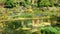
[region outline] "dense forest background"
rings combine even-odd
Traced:
[[[0,0],[0,34],[60,34],[60,0]],[[33,26],[32,24],[32,20],[24,20],[22,18],[39,18],[40,22],[39,26],[37,23],[37,26],[35,26],[36,22]],[[17,18],[21,18],[22,19],[22,20],[17,19]],[[22,25],[23,21],[24,21],[24,25]],[[36,19],[35,22],[37,21]],[[14,20],[15,19],[17,20]]]
[[[46,7],[50,6],[48,7],[56,6],[60,6],[60,0],[4,0],[0,0],[1,1],[0,4],[1,5],[5,5],[5,7],[11,7],[9,8],[14,7],[18,6],[17,5],[26,7],[29,6],[42,7]]]

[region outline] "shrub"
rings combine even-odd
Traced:
[[[52,4],[48,1],[50,0],[42,0],[39,2],[39,6],[41,6],[46,7],[51,5]]]
[[[16,2],[12,2],[15,0],[6,0],[5,5],[6,8],[11,8],[16,6],[18,4]]]

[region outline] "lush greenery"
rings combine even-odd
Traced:
[[[1,5],[0,10],[0,33],[5,34],[60,34],[60,0],[0,0],[0,7]],[[38,17],[42,19],[43,19],[43,22],[46,22],[49,20],[51,21],[51,25],[47,26],[39,26],[41,25],[37,26],[37,29],[35,26],[35,29],[33,25],[32,27],[32,20],[24,20],[24,24],[26,25],[22,25],[22,21],[20,20],[14,20],[12,19],[19,18],[38,18]],[[54,21],[58,21],[57,22],[55,25]],[[44,21],[44,17],[46,17],[45,21]],[[6,20],[8,21],[3,21]],[[2,22],[1,23],[1,21],[2,21]],[[30,25],[29,26],[29,24],[30,24]],[[24,28],[26,29],[23,29]],[[29,28],[30,28],[30,29],[29,30]]]
[[[15,7],[19,5],[20,6],[24,6],[25,7],[29,6],[42,7],[46,7],[50,6],[48,7],[56,6],[60,6],[60,0],[0,0],[1,1],[0,4],[4,4],[6,6],[4,7],[10,8]]]

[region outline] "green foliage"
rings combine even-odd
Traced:
[[[7,9],[8,8],[16,7],[17,3],[12,1],[15,1],[13,0],[6,0],[5,4]]]
[[[51,5],[52,4],[48,1],[50,0],[41,0],[39,4],[41,4],[39,5],[43,7],[44,5],[46,7]]]
[[[9,21],[5,23],[7,24],[5,25],[7,26],[3,27],[2,31],[3,30],[2,32],[5,34],[9,34],[7,33],[11,34],[14,34],[16,32],[17,34],[16,30],[17,31],[16,29],[20,28],[21,29],[22,28],[21,21]]]
[[[31,0],[0,0],[0,4],[5,4],[6,7],[8,7],[8,8],[0,8],[0,22],[1,20],[9,20],[9,21],[7,21],[6,23],[4,22],[4,23],[0,23],[0,25],[1,27],[0,27],[2,29],[2,32],[3,34],[39,34],[42,33],[42,32],[46,34],[47,33],[47,34],[60,34],[60,28],[59,27],[52,27],[52,26],[48,26],[48,27],[41,27],[39,29],[37,28],[38,31],[32,32],[32,30],[35,30],[33,28],[31,28],[31,30],[24,30],[22,29],[23,27],[25,25],[28,28],[30,26],[32,27],[32,24],[31,23],[32,23],[32,20],[26,20],[24,21],[24,25],[22,25],[22,21],[21,20],[15,21],[11,19],[15,19],[15,18],[36,18],[38,15],[41,18],[41,17],[44,17],[46,15],[46,16],[52,16],[51,20],[53,21],[54,20],[60,21],[60,17],[58,18],[56,17],[59,12],[58,12],[58,10],[60,11],[60,10],[59,10],[60,8],[59,9],[57,8],[56,10],[55,9],[54,10],[52,8],[50,8],[48,6],[53,6],[54,4],[60,3],[60,1],[58,2],[58,0],[55,1],[55,0],[41,0],[40,2],[39,0],[36,1],[35,0],[33,6],[32,6]],[[38,9],[37,6],[39,4],[39,6],[40,6]],[[46,7],[46,8],[40,8],[40,7]],[[5,24],[5,26],[3,27],[3,24]],[[19,3],[22,2],[22,4]],[[21,7],[21,6],[24,6],[24,7]],[[9,8],[11,8],[10,10]],[[52,9],[51,11],[50,9]],[[54,15],[54,17],[52,15]],[[53,1],[51,2],[51,1]],[[55,2],[57,2],[55,3]],[[33,7],[33,6],[35,6]],[[39,2],[38,2],[39,1]],[[13,8],[12,8],[13,7]],[[48,8],[47,7],[48,7]],[[54,7],[53,7],[54,8]],[[59,23],[60,23],[60,22]]]
[[[59,4],[60,4],[60,2],[59,2],[60,0],[39,0],[34,1],[34,4],[32,5],[32,1],[30,0],[0,0],[1,1],[0,4],[5,4],[5,7],[8,8],[16,7],[17,5],[27,7],[28,6],[29,7],[30,6],[34,7],[33,6],[34,6],[36,7],[39,6],[37,7],[41,7],[54,6],[60,6]]]
[[[60,27],[57,27],[47,26],[46,27],[42,27],[40,28],[41,32],[41,33],[50,34],[59,34],[60,29],[59,28]],[[57,30],[59,29],[59,31]]]

